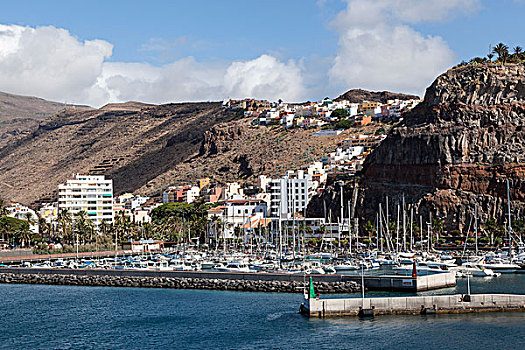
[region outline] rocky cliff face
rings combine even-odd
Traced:
[[[400,124],[393,128],[387,138],[370,156],[365,163],[363,172],[359,182],[360,190],[358,212],[363,217],[374,218],[379,202],[385,203],[385,196],[390,196],[392,204],[398,202],[403,194],[408,203],[413,203],[422,215],[428,216],[429,212],[444,219],[449,226],[462,228],[468,224],[474,209],[474,203],[478,204],[481,218],[494,217],[502,221],[506,212],[506,179],[510,181],[513,210],[517,212],[525,207],[525,67],[516,65],[484,65],[458,68],[449,71],[438,77],[426,91],[424,102],[408,113]]]

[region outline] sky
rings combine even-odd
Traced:
[[[160,0],[138,1],[127,0],[27,1],[4,1],[0,13],[0,91],[41,97],[61,102],[101,106],[107,103],[133,100],[152,103],[218,100],[249,97],[273,100],[298,101],[317,100],[326,96],[335,97],[352,88],[422,94],[435,77],[460,61],[487,54],[490,46],[502,41],[510,46],[525,46],[523,35],[525,31],[525,0],[222,0],[166,1]]]

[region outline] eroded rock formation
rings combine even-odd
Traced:
[[[362,190],[359,199],[360,214],[368,218],[388,194],[397,202],[404,193],[406,201],[416,204],[420,212],[426,216],[430,210],[438,217],[443,218],[450,227],[463,227],[467,224],[477,202],[481,218],[493,217],[502,221],[506,212],[506,180],[509,180],[513,208],[516,212],[525,205],[525,82],[524,67],[516,65],[486,65],[459,68],[449,71],[438,77],[426,92],[424,102],[408,113],[400,124],[393,128],[388,137],[367,159],[360,183]]]
[[[405,202],[414,205],[418,213],[428,219],[430,215],[443,219],[448,227],[462,229],[469,225],[477,202],[481,221],[491,217],[503,222],[506,214],[506,183],[509,179],[513,215],[523,214],[525,206],[525,82],[524,67],[516,65],[482,65],[453,69],[439,76],[427,90],[423,102],[404,116],[404,120],[393,128],[384,142],[366,159],[362,172],[357,179],[359,194],[356,208],[358,217],[374,222],[380,201],[384,206],[388,195],[392,213],[395,205],[405,197]],[[329,200],[339,188],[331,185],[323,196]],[[338,204],[330,203],[329,207],[338,215]],[[347,188],[345,192],[345,202],[349,199],[351,191]],[[312,208],[313,214],[321,212]]]

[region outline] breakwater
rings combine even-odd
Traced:
[[[126,277],[159,277],[205,279],[236,280],[284,281],[293,281],[303,283],[305,278],[304,274],[278,273],[228,272],[206,271],[175,271],[153,270],[111,269],[74,269],[32,268],[14,267],[12,268],[0,268],[0,273],[31,274],[89,275],[105,275]],[[454,273],[439,273],[439,274],[415,277],[394,275],[368,276],[364,276],[365,288],[369,290],[415,292],[456,286],[456,279]],[[347,282],[352,281],[360,285],[362,277],[358,275],[327,274],[323,275],[312,275],[315,282]]]
[[[167,277],[137,276],[99,275],[57,274],[32,274],[8,273],[2,272],[0,276],[0,283],[23,284],[75,285],[82,286],[134,287],[141,288],[158,288],[191,289],[223,290],[236,291],[259,292],[298,293],[302,293],[304,289],[304,283],[299,281],[223,279]],[[324,294],[331,293],[354,293],[360,290],[359,284],[353,281],[339,282],[313,282],[317,291]]]

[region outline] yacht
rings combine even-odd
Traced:
[[[445,273],[450,271],[451,265],[447,264],[435,262],[417,262],[416,265],[417,274],[420,275],[441,273]],[[406,275],[410,275],[413,270],[413,264],[408,264],[404,265],[400,265],[392,268],[396,273]]]
[[[238,261],[232,261],[227,264],[228,265],[221,267],[223,266],[216,267],[216,270],[223,272],[252,272],[246,264]]]
[[[506,273],[514,273],[522,268],[518,265],[513,263],[507,262],[501,259],[494,259],[489,262],[488,262],[484,260],[476,265],[480,267],[492,270],[495,272]]]
[[[451,268],[451,271],[456,271],[456,275],[463,276],[469,275],[473,277],[497,277],[501,275],[501,273],[495,272],[492,270],[475,264],[470,262],[467,262],[462,265],[457,267]]]
[[[350,271],[354,271],[359,269],[359,266],[356,264],[350,261],[343,261],[342,263],[334,266],[334,269],[338,272]]]

